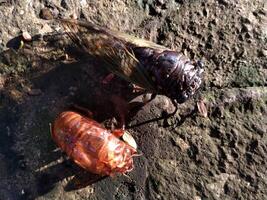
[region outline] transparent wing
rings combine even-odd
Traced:
[[[135,56],[129,44],[135,45],[139,44],[138,47],[142,43],[139,39],[134,42],[134,37],[129,36],[128,40],[126,34],[119,33],[112,31],[110,31],[94,25],[88,22],[84,22],[75,20],[61,20],[63,26],[67,34],[71,39],[75,45],[76,45],[83,51],[87,53],[92,56],[96,56],[100,59],[105,62],[106,67],[112,72],[128,81],[138,85],[146,89],[151,91],[155,91],[153,80],[149,76],[146,71],[144,67],[142,67],[139,61]],[[149,42],[146,41],[142,44],[146,47],[150,47]]]

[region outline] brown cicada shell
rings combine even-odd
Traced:
[[[131,171],[133,168],[133,157],[136,153],[136,149],[119,139],[118,136],[125,134],[123,130],[118,130],[111,132],[104,128],[97,122],[89,118],[87,118],[75,112],[68,111],[61,113],[54,123],[52,129],[52,138],[56,143],[73,161],[86,170],[92,173],[104,176],[107,175],[113,175],[117,173],[125,173]]]

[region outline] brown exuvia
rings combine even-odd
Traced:
[[[137,150],[117,137],[123,135],[125,131],[120,129],[113,132],[111,132],[103,127],[97,122],[92,119],[83,116],[75,112],[68,111],[60,114],[53,124],[52,131],[52,138],[57,144],[73,161],[86,170],[93,173],[105,176],[106,175],[113,175],[117,173],[125,173],[131,171],[133,168],[133,156]]]

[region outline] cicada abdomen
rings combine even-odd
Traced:
[[[86,170],[93,173],[105,176],[106,175],[112,175],[118,173],[125,173],[131,171],[133,168],[133,155],[137,152],[134,148],[122,141],[114,135],[118,135],[118,131],[114,134],[104,128],[97,122],[89,118],[84,117],[77,113],[68,111],[60,114],[53,124],[52,133],[52,138],[57,144],[73,161]]]
[[[106,67],[112,72],[152,93],[165,95],[178,102],[178,103],[182,103],[195,94],[195,93],[200,87],[202,80],[203,68],[201,62],[192,62],[187,57],[182,54],[151,42],[133,37],[126,34],[102,28],[86,22],[71,20],[63,20],[62,22],[69,36],[73,41],[77,45],[87,53],[91,55],[96,56],[106,63]]]

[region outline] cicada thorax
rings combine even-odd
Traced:
[[[136,152],[136,150],[124,142],[119,139],[104,128],[98,123],[90,118],[86,118],[77,113],[73,112],[63,112],[55,121],[53,125],[52,133],[52,137],[59,147],[73,160],[79,165],[90,172],[101,175],[112,175],[116,173],[124,173],[133,170],[133,161],[132,157]]]
[[[159,50],[151,48],[143,47],[135,47],[134,50],[136,56],[140,62],[139,67],[144,68],[147,72],[148,76],[151,77],[156,93],[163,94],[171,98],[171,99],[175,99],[178,103],[182,103],[194,94],[199,87],[202,81],[202,76],[203,70],[201,66],[197,63],[192,62],[185,56],[181,53],[175,51],[167,50]]]

